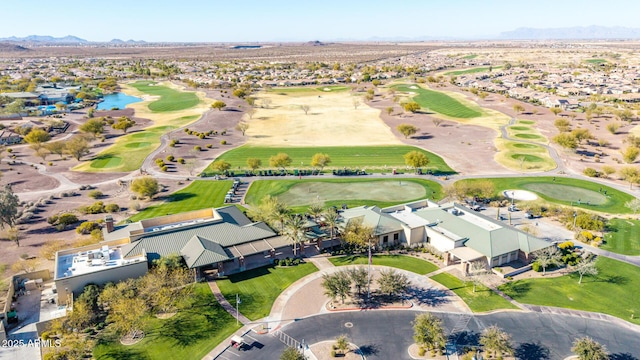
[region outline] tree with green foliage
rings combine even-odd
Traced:
[[[443,324],[442,326],[442,321],[430,313],[424,313],[416,316],[412,322],[414,334],[413,338],[418,346],[425,350],[440,349],[446,344],[446,339]]]
[[[609,359],[609,357],[605,346],[597,342],[591,338],[587,336],[578,338],[573,342],[573,345],[571,351],[577,355],[579,360],[605,360]]]
[[[61,141],[53,141],[55,142],[46,143],[44,146],[50,153],[59,155],[61,159],[62,158],[66,147],[65,142]]]
[[[78,162],[84,156],[90,153],[90,148],[89,144],[85,138],[81,136],[75,136],[65,142],[65,152],[76,159]]]
[[[408,277],[404,274],[392,269],[386,270],[380,270],[380,276],[377,280],[378,285],[381,292],[391,297],[395,297],[404,293],[408,288],[410,284]]]
[[[563,147],[563,148],[571,150],[575,150],[578,146],[578,142],[576,138],[571,134],[569,133],[560,133],[552,138],[552,141]]]
[[[79,131],[90,134],[95,138],[96,137],[104,132],[104,123],[102,118],[97,118],[93,119],[90,119],[79,127]]]
[[[589,129],[583,128],[578,128],[571,131],[571,135],[577,140],[579,144],[581,143],[585,140],[589,140],[594,138]]]
[[[525,111],[525,108],[520,104],[515,104],[514,106],[513,104],[513,109],[516,114],[520,114]]]
[[[557,115],[563,111],[561,108],[556,107],[552,107],[551,109],[550,107],[550,110],[553,114],[557,116]]]
[[[178,255],[173,254],[153,261],[153,265],[149,272],[140,279],[140,294],[154,310],[160,313],[169,313],[175,310],[180,300],[187,298],[192,292],[193,288],[189,285],[193,282],[193,277],[191,273],[182,263],[182,258]]]
[[[570,121],[564,118],[559,118],[554,121],[554,123],[555,127],[561,132],[569,132],[571,129],[571,125]]]
[[[29,132],[24,138],[25,142],[29,143],[33,149],[37,151],[42,147],[44,143],[50,140],[51,138],[50,134],[42,129],[36,128]]]
[[[212,167],[216,170],[221,173],[223,173],[227,171],[231,168],[231,164],[224,160],[217,160],[212,163]]]
[[[623,151],[622,152],[623,159],[626,163],[630,163],[628,164],[634,163],[640,153],[640,149],[634,146],[629,146]]]
[[[260,159],[258,158],[248,158],[246,161],[247,165],[250,169],[254,171],[261,167],[262,163]]]
[[[616,116],[622,121],[626,121],[630,124],[631,124],[635,115],[631,110],[627,109],[626,109],[616,113]]]
[[[399,125],[396,128],[400,133],[404,135],[405,139],[415,134],[419,131],[419,129],[413,125],[404,123]]]
[[[291,165],[292,161],[288,154],[284,153],[279,153],[275,155],[270,157],[269,161],[269,165],[273,167],[280,168],[286,171],[286,167]]]
[[[349,294],[351,289],[351,280],[346,270],[342,270],[333,274],[327,274],[323,275],[323,281],[321,285],[325,290],[325,295],[329,296],[333,301],[334,299],[340,297],[343,304],[345,299]]]
[[[135,126],[136,122],[128,117],[127,116],[123,116],[119,118],[118,119],[112,126],[113,129],[121,130],[125,133],[127,133],[128,129],[134,126]]]
[[[148,303],[140,294],[138,290],[138,280],[130,279],[114,284],[107,284],[104,289],[100,297],[100,303],[108,303],[108,319],[112,328],[121,335],[129,337],[133,339],[137,339],[145,322],[144,320],[148,312]]]
[[[279,360],[306,360],[306,357],[298,350],[292,347],[287,347],[281,354],[279,358]]]
[[[422,152],[415,150],[404,155],[405,163],[407,165],[414,168],[417,174],[417,169],[423,167],[427,166],[429,163],[429,158]]]
[[[367,284],[368,278],[368,274],[367,270],[363,267],[356,267],[348,270],[348,274],[355,287],[359,296],[361,294],[362,290]]]
[[[612,134],[614,134],[615,135],[618,131],[619,127],[620,129],[620,124],[616,122],[612,123],[610,123],[606,125],[607,130]]]
[[[219,111],[220,111],[226,107],[226,103],[225,103],[222,101],[218,100],[213,103],[212,103],[211,107],[214,109],[216,109]]]
[[[513,355],[514,351],[510,336],[496,325],[492,325],[484,329],[480,337],[479,342],[483,346],[485,351],[490,352],[501,357],[504,354]]]
[[[418,103],[414,101],[409,101],[411,102],[407,102],[402,105],[404,110],[408,112],[414,113],[418,112],[421,108],[419,104]]]
[[[238,88],[233,91],[233,95],[239,98],[244,98],[247,94],[246,90],[241,88]]]
[[[632,189],[632,185],[639,182],[640,180],[640,172],[638,168],[634,166],[625,166],[619,170],[619,172],[621,179],[628,182],[630,186],[630,189]]]
[[[147,197],[150,199],[159,192],[160,187],[158,181],[154,178],[150,176],[145,176],[141,177],[138,177],[133,180],[130,187],[132,192],[137,194],[142,197]]]
[[[294,257],[297,257],[298,253],[297,251],[299,246],[305,241],[305,227],[306,221],[301,215],[297,214],[289,214],[284,221],[284,234],[287,239],[292,243],[293,249],[293,253]]]
[[[18,196],[14,193],[10,185],[6,184],[0,192],[0,226],[3,230],[5,227],[14,228],[18,217],[18,212],[19,200]],[[15,237],[14,241],[16,242],[17,246],[19,246],[19,237]]]
[[[323,213],[324,222],[324,226],[329,229],[330,239],[331,245],[331,249],[333,249],[333,242],[337,234],[338,227],[339,221],[339,215],[337,211],[333,208],[329,208]]]
[[[392,114],[394,111],[394,107],[390,106],[385,108],[385,113],[386,111],[387,115],[392,115]]]
[[[311,160],[311,166],[315,168],[319,168],[319,171],[322,172],[323,168],[330,164],[331,163],[331,159],[329,155],[324,153],[318,153],[314,154]]]

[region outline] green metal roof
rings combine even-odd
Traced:
[[[211,264],[213,264],[232,259],[225,251],[223,247],[216,243],[202,237],[195,235],[185,245],[180,252],[186,263],[189,268],[194,268]]]
[[[376,206],[371,207],[369,206],[362,206],[345,210],[341,213],[342,221],[342,226],[346,226],[350,220],[361,219],[364,225],[372,227],[376,236],[404,230],[400,221],[385,213],[381,212],[381,209]]]

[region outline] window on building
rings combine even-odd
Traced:
[[[390,236],[386,235],[383,237],[383,243],[388,243],[389,237]]]
[[[396,243],[399,239],[399,233],[395,233],[393,236],[393,239]]]

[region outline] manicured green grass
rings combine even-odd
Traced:
[[[324,147],[260,147],[245,145],[222,154],[218,159],[227,161],[232,165],[231,169],[248,169],[245,161],[249,158],[257,158],[261,160],[263,169],[275,169],[269,166],[269,158],[279,153],[287,153],[293,161],[289,169],[311,169],[310,164],[312,156],[317,153],[324,153],[329,155],[331,159],[330,168],[342,169],[343,167],[365,169],[369,171],[375,170],[391,172],[394,167],[404,171],[406,165],[403,156],[410,151],[418,151],[425,154],[429,159],[429,164],[423,170],[430,169],[436,173],[443,174],[451,174],[455,172],[439,156],[415,147],[402,145],[396,146]],[[202,172],[207,176],[215,175],[215,170],[210,165]]]
[[[519,161],[524,160],[522,161],[529,162],[543,162],[544,160],[543,158],[533,155],[516,153],[511,155],[512,158]]]
[[[438,267],[430,262],[413,257],[401,255],[372,255],[372,261],[373,265],[387,266],[413,272],[422,275],[430,273],[438,269]],[[364,265],[368,264],[368,256],[360,255],[355,255],[351,256],[342,256],[329,258],[329,260],[334,266],[355,265]]]
[[[206,208],[212,208],[219,207],[223,205],[225,195],[232,185],[232,181],[210,181],[198,180],[193,182],[188,186],[168,196],[165,202],[159,205],[150,206],[128,219],[134,221],[161,216]]]
[[[535,124],[535,121],[529,120],[518,120],[518,123],[521,124],[527,125],[531,125]]]
[[[607,232],[605,235],[605,242],[601,247],[601,248],[609,251],[626,255],[640,255],[640,220],[612,219],[607,224]]]
[[[542,139],[542,137],[538,135],[534,134],[521,133],[519,134],[515,134],[514,136],[519,138],[526,139]]]
[[[640,301],[637,296],[640,292],[640,286],[639,267],[605,257],[599,257],[596,264],[599,271],[598,275],[594,277],[584,277],[582,283],[578,285],[579,275],[574,274],[551,278],[543,278],[520,280],[502,285],[498,288],[520,303],[567,308],[608,314],[636,324],[640,324]]]
[[[259,180],[252,183],[245,197],[246,202],[253,205],[258,204],[265,196],[270,195],[278,198],[293,208],[293,210],[301,212],[306,210],[306,206],[318,201],[318,197],[326,206],[340,206],[345,203],[350,207],[365,205],[376,205],[380,207],[384,207],[428,197],[439,201],[444,196],[441,185],[433,181],[421,179],[368,179],[364,178],[322,179],[315,177],[310,179],[296,180]],[[406,196],[399,196],[400,191],[395,191],[388,188],[391,182],[394,188],[404,189],[409,185],[416,190],[422,190],[414,193],[416,197]]]
[[[201,359],[216,346],[237,330],[240,326],[236,325],[235,319],[220,306],[206,283],[197,284],[194,293],[180,311],[173,317],[168,319],[148,318],[144,326],[145,338],[137,344],[126,346],[120,344],[119,337],[107,328],[101,337],[93,351],[94,358],[98,360],[114,360],[129,359],[164,360]]]
[[[160,96],[160,99],[153,102],[148,105],[150,110],[156,112],[164,112],[182,110],[188,109],[199,104],[200,100],[194,92],[179,91],[166,86],[158,85],[154,82],[146,81],[140,81],[130,84],[130,85],[140,91],[155,96]]]
[[[508,301],[488,288],[480,284],[477,284],[475,294],[473,291],[473,283],[467,283],[448,273],[444,272],[433,276],[432,275],[431,279],[445,286],[461,298],[469,307],[474,312],[484,312],[501,309],[517,309],[519,308]]]
[[[475,54],[468,54],[470,55],[466,55],[462,57],[462,59],[466,59],[468,60],[476,58],[479,55]]]
[[[188,124],[198,119],[198,115],[186,116],[171,121],[172,125],[147,128],[137,132],[124,135],[118,138],[114,144],[96,155],[91,161],[83,163],[73,168],[76,171],[101,172],[129,172],[139,169],[145,159],[160,143],[160,137],[164,134],[178,128]]]
[[[591,64],[599,65],[605,63],[607,63],[607,60],[603,59],[588,59],[584,61],[587,62]]]
[[[540,148],[540,146],[532,144],[522,143],[513,143],[511,146],[515,147],[513,148],[528,149],[536,149]]]
[[[530,127],[524,126],[511,126],[510,129],[518,131],[530,131],[531,129]]]
[[[444,73],[445,76],[451,76],[451,75],[455,76],[469,74],[484,72],[489,72],[491,68],[491,70],[496,70],[502,68],[502,66],[491,67],[479,67],[467,69],[452,71]],[[477,56],[476,54],[474,57]]]
[[[556,177],[554,182],[553,177],[519,177],[515,178],[499,178],[471,179],[459,180],[462,182],[468,182],[489,181],[493,183],[495,188],[495,195],[499,195],[503,191],[509,189],[519,189],[532,191],[545,200],[551,203],[566,205],[571,205],[582,208],[601,212],[625,214],[632,212],[624,204],[634,198],[633,196],[610,187],[589,181],[562,177]],[[608,192],[604,204],[595,204],[592,202],[588,205],[584,202],[591,198],[594,202],[601,198],[601,196],[605,197],[604,191]],[[560,188],[556,185],[564,185]],[[581,203],[577,204],[579,198]]]
[[[239,312],[251,320],[256,320],[269,315],[274,302],[279,295],[294,282],[318,270],[312,263],[305,263],[296,266],[286,267],[264,267],[232,275],[224,279],[217,280],[217,283],[224,297],[235,307],[236,303],[236,293],[240,297]]]
[[[428,90],[414,85],[408,85],[405,84],[393,86],[396,90],[404,92],[412,92],[418,94],[412,98],[423,108],[455,118],[467,119],[482,116],[481,112],[471,108],[450,96],[442,92],[432,90]]]

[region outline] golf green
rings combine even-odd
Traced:
[[[159,99],[149,104],[148,107],[152,112],[163,112],[183,110],[194,107],[200,103],[200,100],[195,92],[191,92],[179,91],[166,86],[160,85],[154,82],[146,81],[137,81],[139,82],[132,83],[131,86],[144,93],[155,96],[159,96]]]
[[[526,133],[523,133],[519,134],[515,134],[514,136],[519,138],[528,139],[541,139],[542,137],[538,135],[530,134]]]
[[[522,188],[536,192],[551,198],[569,202],[579,202],[597,205],[604,205],[607,201],[607,197],[601,193],[582,188],[580,188],[568,185],[535,183],[528,184],[524,184]]]
[[[512,154],[511,157],[515,160],[529,162],[543,162],[544,160],[543,158],[533,155],[527,154],[523,154],[515,153],[517,154]]]
[[[518,131],[527,131],[531,130],[531,128],[526,126],[511,126],[510,129]]]
[[[521,143],[515,143],[510,146],[512,146],[516,148],[525,149],[532,149],[541,148],[538,146],[533,144]]]
[[[365,199],[384,202],[399,201],[407,201],[418,198],[423,198],[427,196],[427,192],[424,186],[416,182],[397,180],[387,180],[385,181],[349,183],[347,187],[345,183],[319,182],[306,182],[297,184],[293,186],[286,192],[278,196],[278,199],[291,206],[298,206],[310,204],[317,200],[323,201],[344,200],[352,200]]]

